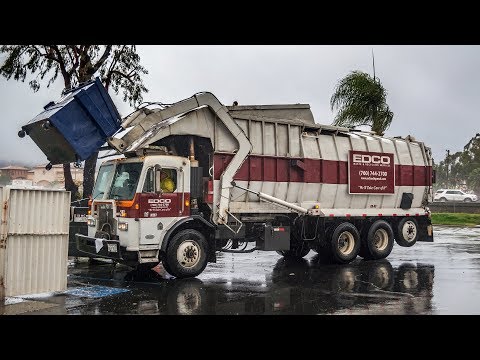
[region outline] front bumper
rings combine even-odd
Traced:
[[[112,259],[119,260],[123,259],[121,252],[120,244],[118,240],[109,240],[89,237],[84,235],[79,234],[75,234],[77,249],[81,252],[87,253],[92,257],[96,257]]]

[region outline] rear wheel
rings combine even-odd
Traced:
[[[348,263],[356,258],[360,250],[360,236],[356,227],[352,224],[348,222],[345,222],[338,225],[333,232],[330,242],[330,246],[327,248],[334,262],[342,264]]]
[[[205,268],[207,264],[207,260],[208,244],[204,236],[199,231],[187,229],[188,230],[183,230],[176,234],[169,243],[165,259],[163,263],[166,271],[178,278],[194,277],[200,274]]]
[[[395,240],[398,245],[405,247],[409,247],[413,246],[416,242],[419,236],[419,232],[418,225],[417,221],[413,218],[407,217],[401,220],[396,227],[395,236]]]
[[[394,243],[394,238],[393,231],[390,225],[386,221],[382,220],[378,220],[372,224],[368,231],[366,238],[362,241],[360,254],[363,258],[367,260],[378,259],[382,259],[387,257],[391,253]]]

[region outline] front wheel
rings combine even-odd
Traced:
[[[181,231],[174,236],[168,245],[164,266],[167,271],[178,278],[183,278],[194,277],[200,274],[205,268],[207,264],[207,260],[208,244],[204,236],[199,231],[188,229]]]
[[[472,202],[472,199],[470,198],[466,198],[465,197],[464,202]]]
[[[442,197],[440,200],[440,202],[445,202],[448,200],[446,198]]]

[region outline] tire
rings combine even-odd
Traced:
[[[173,276],[172,271],[169,266],[167,261],[166,260],[165,258],[162,262],[162,264],[164,268],[167,272],[168,273]]]
[[[330,246],[325,250],[328,250],[333,261],[340,264],[347,264],[356,258],[360,250],[360,236],[356,227],[352,224],[348,222],[345,222],[338,225],[333,232],[330,241]]]
[[[383,220],[376,220],[370,227],[366,237],[362,239],[361,248],[359,255],[361,256],[366,260],[371,260],[384,259],[391,253],[394,243],[394,236],[392,228],[389,223]]]
[[[467,203],[468,201],[468,203],[473,201],[472,200],[471,198],[465,198],[464,201],[465,202]]]
[[[410,217],[405,217],[400,221],[396,227],[395,234],[395,240],[399,246],[406,247],[410,247],[415,244],[419,237],[419,233],[418,222],[414,218]]]
[[[289,250],[276,251],[278,254],[286,258],[302,258],[306,256],[310,251],[310,248],[305,244],[301,244],[303,245],[293,247]]]
[[[448,200],[444,197],[442,197],[442,199],[441,197],[439,201],[441,202],[445,202]]]
[[[203,235],[199,231],[188,229],[179,232],[171,239],[168,245],[164,265],[165,269],[172,275],[178,278],[183,278],[194,277],[200,274],[205,268],[207,264],[208,243]]]

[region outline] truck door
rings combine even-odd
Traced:
[[[184,215],[185,207],[182,207],[183,193],[183,181],[181,181],[182,173],[175,168],[161,168],[162,178],[161,182],[162,186],[162,193],[155,192],[155,167],[150,167],[146,173],[145,180],[139,203],[140,205],[140,244],[159,244],[161,239],[163,238],[163,234],[172,222]]]

